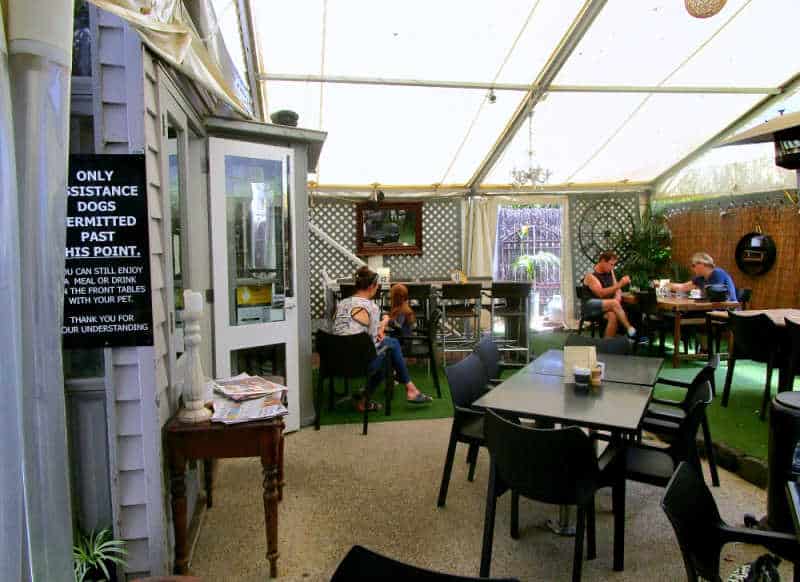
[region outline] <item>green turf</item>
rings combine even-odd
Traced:
[[[716,381],[718,393],[708,411],[709,421],[714,442],[723,443],[744,453],[762,459],[767,459],[768,422],[759,420],[758,416],[765,377],[765,365],[742,361],[737,363],[728,408],[721,407],[720,402],[727,366],[723,361],[717,372]],[[425,365],[413,365],[408,368],[412,379],[422,391],[434,397],[433,403],[428,405],[406,404],[403,385],[396,384],[391,416],[386,417],[383,410],[370,414],[370,423],[397,420],[443,418],[452,416],[452,408],[447,381],[440,367],[440,383],[442,390],[442,399],[437,399],[432,379]],[[349,401],[340,402],[333,411],[329,411],[327,405],[327,384],[323,395],[324,403],[320,424],[360,423],[362,418]],[[549,349],[561,349],[568,335],[563,332],[542,332],[533,334],[531,345],[534,354],[540,354]],[[667,360],[662,370],[662,377],[689,382],[704,364],[702,361],[684,362],[680,368],[673,369]],[[682,397],[682,390],[656,385],[655,397],[677,399]],[[376,401],[383,402],[382,385],[375,396]],[[773,395],[777,388],[777,372],[773,378]],[[343,383],[337,382],[337,391],[343,392]],[[353,382],[351,387],[360,388],[360,382]],[[667,347],[672,349],[668,338]],[[316,383],[316,369],[313,379]]]

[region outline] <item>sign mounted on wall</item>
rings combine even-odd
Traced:
[[[63,344],[65,349],[76,348],[139,346],[153,346],[149,251],[149,235],[144,155],[70,155],[67,195]]]
[[[753,276],[763,275],[771,269],[775,262],[777,249],[774,241],[771,237],[760,232],[751,232],[742,237],[738,243],[735,252],[735,258],[738,268],[744,273]]]

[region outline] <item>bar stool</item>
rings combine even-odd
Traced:
[[[433,310],[433,304],[432,287],[430,283],[403,283],[407,288],[410,305],[415,315],[418,322],[418,326],[423,329],[427,329],[427,325]]]
[[[530,281],[516,282],[507,282],[493,282],[491,289],[491,317],[492,325],[491,336],[498,345],[500,352],[506,354],[517,354],[524,358],[523,365],[528,363],[530,358],[529,330],[530,326],[529,299],[532,285]],[[495,338],[494,329],[494,323],[496,319],[502,319],[504,323],[503,335]]]
[[[459,352],[466,353],[472,351],[480,336],[480,317],[482,293],[482,285],[478,283],[444,283],[441,290],[442,332],[442,350],[443,362],[446,367],[447,352]]]

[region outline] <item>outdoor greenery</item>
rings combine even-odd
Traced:
[[[92,531],[87,534],[79,533],[76,543],[73,547],[73,569],[76,582],[104,582],[112,579],[111,571],[115,565],[125,565],[125,557],[127,553],[124,547],[124,541],[114,539],[110,528],[105,528]]]
[[[639,224],[635,226],[630,236],[620,235],[617,239],[615,246],[619,255],[623,258],[625,274],[631,277],[632,287],[646,288],[651,280],[670,276],[672,253],[671,245],[672,235],[664,215],[659,212],[655,212],[648,208],[643,215]]]
[[[546,266],[560,267],[560,261],[559,257],[547,251],[538,251],[532,255],[520,255],[512,264],[512,268],[516,270],[524,268],[527,273],[528,279],[532,281],[535,289],[536,283],[536,273]]]

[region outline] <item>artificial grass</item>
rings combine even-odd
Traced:
[[[762,459],[767,459],[768,441],[768,420],[762,421],[758,418],[766,372],[765,365],[746,361],[737,362],[731,390],[729,406],[723,409],[720,402],[728,365],[723,360],[716,374],[717,396],[708,408],[709,425],[714,443],[723,443],[748,455]],[[399,420],[443,418],[452,416],[452,405],[447,380],[440,366],[439,374],[442,398],[437,398],[434,385],[426,364],[408,366],[411,377],[420,390],[434,397],[432,404],[418,405],[406,403],[404,386],[395,384],[391,416],[386,416],[384,410],[370,413],[370,423]],[[349,400],[339,403],[333,411],[328,410],[328,388],[327,383],[323,392],[323,406],[321,421],[323,425],[361,422],[362,417]],[[532,352],[538,355],[550,349],[562,349],[568,334],[560,331],[534,333],[531,340]],[[674,369],[667,360],[660,374],[665,378],[689,382],[705,363],[701,361],[683,362],[680,368]],[[681,399],[684,393],[681,389],[656,385],[654,396],[660,398]],[[383,386],[381,385],[374,396],[375,401],[383,403]],[[777,389],[777,372],[773,377],[773,396]],[[336,387],[337,392],[343,393],[343,383],[337,380]],[[351,383],[353,389],[358,389],[362,386],[358,380]],[[314,380],[316,388],[317,370],[314,370]]]

